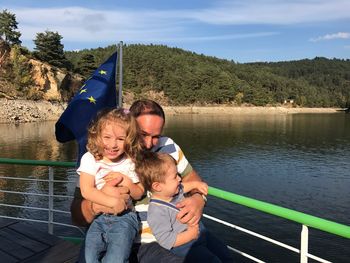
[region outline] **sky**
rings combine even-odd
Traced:
[[[62,42],[65,50],[77,50],[103,47],[123,41],[124,44],[158,44],[179,48],[197,53],[234,61],[239,63],[254,62],[286,61],[320,57],[350,59],[350,0],[192,0],[87,0],[10,0],[0,0],[0,10],[6,9],[15,15],[21,35],[22,44],[31,50],[35,47],[33,40],[37,33],[48,31],[58,32],[63,38]]]

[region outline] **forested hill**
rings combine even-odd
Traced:
[[[312,107],[348,107],[350,103],[350,59],[346,60],[319,58],[296,61],[271,63],[253,63],[241,64],[226,60],[200,55],[177,48],[172,48],[160,45],[123,45],[123,69],[124,73],[123,86],[124,90],[133,92],[137,98],[153,92],[163,94],[170,104],[179,105],[184,105],[196,103],[201,104],[215,104],[230,103],[238,105],[244,103],[258,105],[276,105],[281,103],[285,100],[293,100],[296,105]],[[72,52],[64,52],[67,58],[79,72],[87,77],[93,68],[97,66],[116,50],[116,46]]]

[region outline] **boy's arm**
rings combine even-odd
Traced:
[[[150,204],[149,207],[147,217],[147,221],[151,230],[157,241],[161,246],[169,250],[173,247],[181,245],[186,243],[196,238],[199,235],[192,229],[188,230],[188,226],[183,226],[182,229],[174,228],[174,223],[177,224],[174,218],[176,215],[177,211],[173,210],[169,211],[166,207]],[[180,233],[179,231],[184,231]]]
[[[193,226],[188,226],[187,230],[184,231],[180,233],[176,236],[176,240],[173,246],[174,247],[180,246],[189,242],[193,240],[198,238],[199,232],[199,226],[198,224]]]

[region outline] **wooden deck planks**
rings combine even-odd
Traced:
[[[24,262],[28,263],[41,262],[59,263],[64,262],[76,262],[79,254],[80,246],[64,240],[37,229],[32,225],[14,220],[0,218],[0,256],[1,262]]]

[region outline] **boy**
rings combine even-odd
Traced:
[[[194,190],[206,195],[208,191],[208,187],[206,183],[198,181],[181,182],[181,178],[177,174],[176,161],[169,155],[164,153],[144,152],[136,163],[136,171],[145,189],[152,193],[148,211],[147,220],[150,227],[159,244],[173,253],[186,259],[187,262],[232,262],[229,252],[226,246],[206,231],[202,223],[194,225],[188,225],[180,223],[176,218],[179,209],[175,205],[184,198],[184,193]]]

